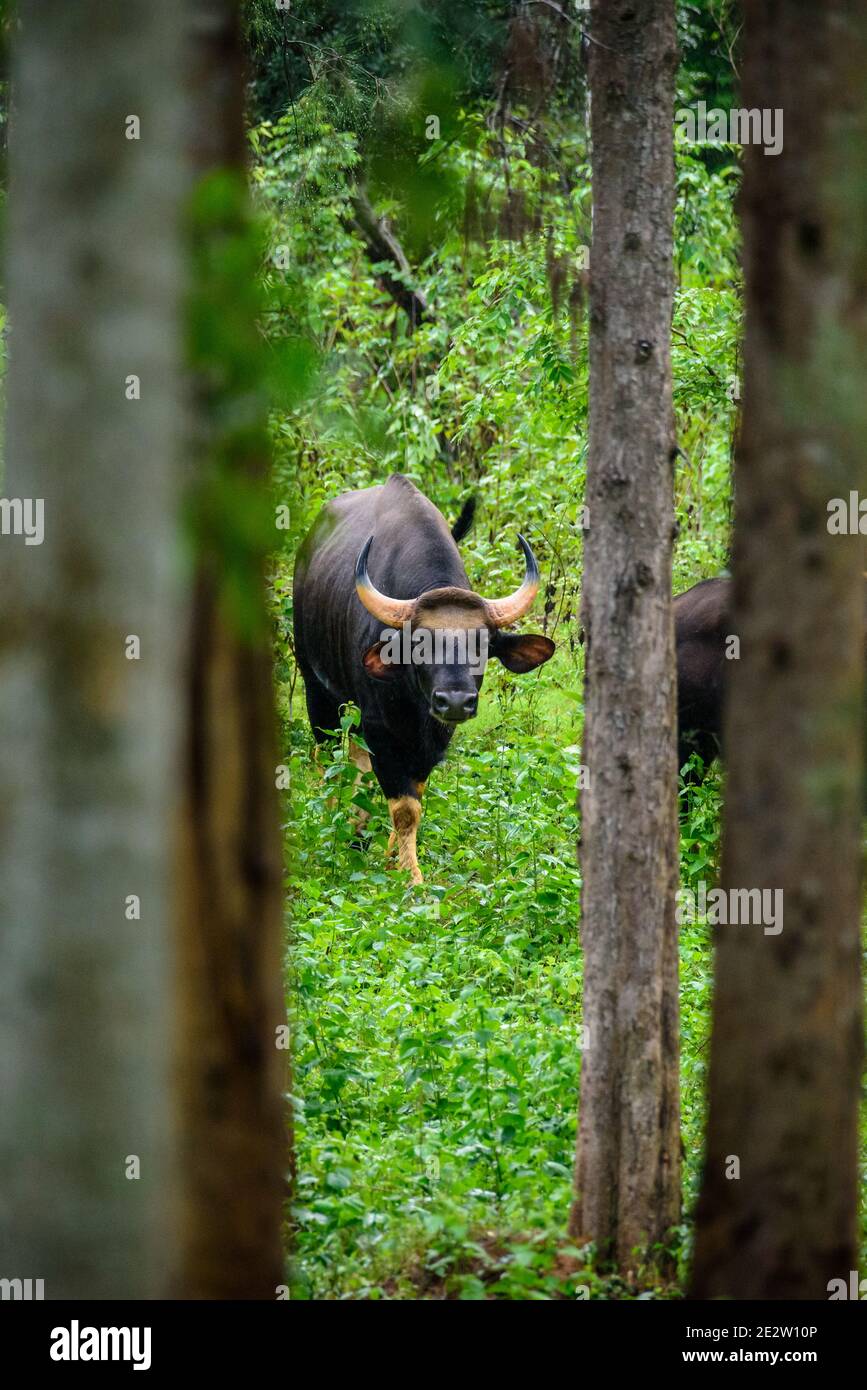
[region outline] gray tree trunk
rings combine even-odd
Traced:
[[[589,51],[592,130],[593,234],[590,261],[590,425],[587,491],[590,530],[586,537],[582,611],[587,640],[584,760],[589,769],[589,788],[582,793],[584,1020],[587,1036],[582,1068],[575,1204],[569,1226],[574,1236],[595,1241],[602,1256],[629,1268],[635,1247],[662,1240],[679,1217],[679,1156],[677,948],[674,914],[677,867],[675,680],[671,594],[674,435],[669,348],[673,289],[673,88],[677,51],[673,0],[639,0],[625,8],[594,0]]]
[[[183,192],[179,15],[176,0],[132,0],[110,7],[101,0],[19,0],[7,266],[12,330],[5,497],[44,499],[44,542],[27,546],[22,536],[0,535],[0,784],[3,790],[0,837],[0,1275],[44,1279],[46,1298],[143,1298],[161,1292],[169,1232],[162,1220],[168,1176],[167,1007],[170,991],[169,873],[175,845],[169,808],[177,728],[177,509],[182,435],[179,311],[182,283],[179,214]],[[139,117],[141,139],[127,139],[127,117]],[[126,398],[131,375],[140,378],[140,400]],[[130,636],[140,638],[140,659],[127,659]]]
[[[862,537],[828,534],[828,500],[864,489],[867,251],[863,198],[867,185],[866,6],[831,0],[818,7],[747,0],[742,105],[784,111],[784,152],[767,158],[757,146],[746,149],[743,199],[746,305],[744,414],[736,464],[734,629],[740,636],[740,659],[731,665],[726,723],[728,760],[722,887],[782,890],[782,932],[767,935],[761,926],[718,926],[707,1158],[698,1216],[693,1292],[700,1297],[825,1299],[829,1281],[856,1269],[857,1117],[862,1048],[859,919],[861,728],[864,670]]]

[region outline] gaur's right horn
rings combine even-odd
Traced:
[[[382,594],[373,584],[368,575],[368,557],[374,537],[372,534],[368,539],[358,557],[355,570],[356,591],[361,602],[370,613],[386,626],[398,628],[411,616],[416,600],[404,600],[394,599]]]

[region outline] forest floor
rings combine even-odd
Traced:
[[[372,811],[370,843],[363,854],[353,847],[349,813],[355,777],[342,740],[324,781],[315,774],[300,692],[285,730],[291,748],[292,800],[304,829],[294,845],[288,995],[293,1018],[298,1186],[291,1279],[295,1296],[321,1298],[524,1298],[677,1296],[676,1287],[656,1288],[639,1263],[630,1280],[596,1277],[587,1253],[565,1239],[570,1204],[580,1066],[582,977],[575,793],[580,757],[581,707],[578,689],[565,689],[556,659],[543,672],[518,680],[492,669],[486,679],[480,717],[457,735],[446,763],[432,775],[426,794],[419,853],[426,884],[413,890],[403,874],[384,870],[388,828],[383,799],[374,785],[355,796]],[[682,1120],[684,1210],[690,1212],[697,1192],[707,1059],[711,968],[710,928],[701,922],[681,927]],[[713,882],[717,870],[720,780],[715,770],[701,787],[682,791],[681,882]],[[681,1274],[689,1257],[691,1229],[688,1219],[670,1235],[669,1255]]]

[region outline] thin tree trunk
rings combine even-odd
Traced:
[[[742,106],[783,109],[784,152],[767,158],[757,146],[746,149],[743,201],[746,286],[745,401],[736,472],[734,627],[740,637],[740,659],[732,663],[726,724],[728,763],[722,887],[782,890],[782,931],[767,935],[761,925],[718,926],[707,1157],[698,1220],[693,1292],[700,1297],[827,1299],[829,1282],[856,1267],[857,1115],[862,1033],[859,969],[861,712],[864,676],[862,545],[860,537],[828,534],[828,502],[864,485],[867,265],[863,202],[867,185],[866,6],[835,0],[812,8],[787,0],[747,0]]]
[[[677,52],[673,0],[639,0],[626,8],[596,1],[591,12],[590,72],[593,178],[590,327],[590,436],[587,487],[589,530],[585,545],[582,616],[587,637],[585,754],[590,786],[582,795],[582,836],[585,1054],[583,1058],[573,1234],[596,1242],[601,1255],[629,1268],[635,1247],[663,1240],[679,1216],[679,1136],[675,895],[677,865],[675,695],[671,579],[674,435],[669,344],[673,293],[673,88]]]
[[[4,1277],[43,1278],[46,1298],[147,1298],[165,1292],[162,1269],[173,1235],[163,1216],[169,1173],[167,1006],[170,994],[171,779],[177,742],[178,510],[183,425],[178,354],[182,276],[179,214],[183,192],[179,15],[174,0],[129,0],[108,10],[103,0],[18,0],[8,262],[12,332],[6,497],[44,500],[44,541],[28,546],[22,536],[0,535],[0,725],[2,729],[0,846],[0,1266]],[[140,139],[128,138],[131,115],[140,121]]]
[[[408,315],[410,333],[422,322],[435,320],[435,316],[421,290],[412,286],[412,271],[402,247],[387,219],[377,216],[364,187],[358,187],[351,198],[352,216],[345,219],[346,226],[361,238],[371,262],[379,267],[378,275],[384,287],[394,300]],[[388,272],[389,264],[397,274]]]
[[[183,817],[179,890],[180,952],[178,1062],[181,1156],[181,1263],[176,1291],[188,1298],[273,1298],[282,1276],[280,1231],[287,1156],[281,1097],[285,1075],[276,1031],[285,1021],[281,982],[282,860],[276,773],[275,713],[264,585],[264,552],[275,533],[264,487],[267,452],[261,384],[261,355],[252,293],[260,255],[247,212],[243,113],[244,73],[235,0],[184,0],[191,38],[192,154],[197,183],[192,213],[194,397],[197,465],[194,504],[197,573],[189,624]]]

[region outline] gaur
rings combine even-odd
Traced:
[[[528,542],[519,535],[526,569],[517,591],[502,599],[487,599],[472,591],[455,539],[440,511],[406,478],[396,473],[383,485],[340,495],[325,505],[297,554],[294,581],[294,628],[296,657],[304,680],[308,714],[317,744],[340,724],[339,708],[350,700],[360,709],[362,734],[371,756],[356,748],[352,758],[361,770],[372,769],[388,802],[400,867],[408,870],[414,883],[422,882],[416,848],[422,793],[431,770],[443,760],[456,727],[476,714],[486,658],[495,658],[515,674],[531,671],[552,657],[556,645],[546,636],[508,633],[504,630],[526,615],[539,589],[539,568]],[[407,655],[409,643],[419,659],[390,659],[398,648]],[[459,537],[466,528],[466,509],[454,530]]]

